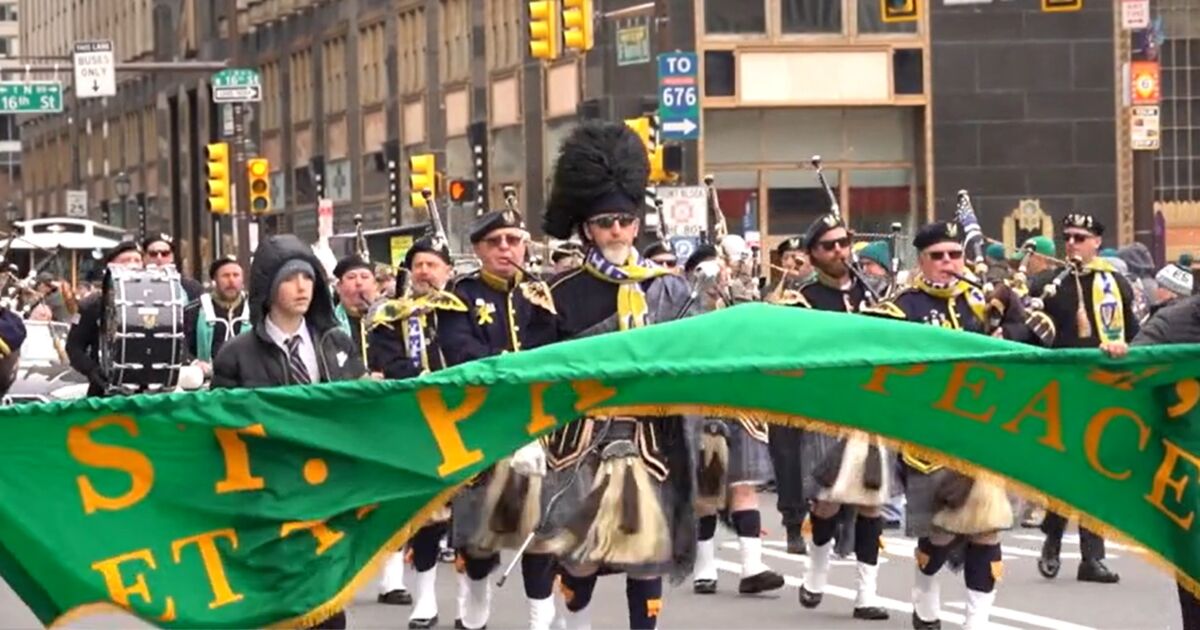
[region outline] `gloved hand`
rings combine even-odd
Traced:
[[[518,450],[511,458],[510,465],[513,471],[526,476],[534,475],[545,476],[547,468],[545,451],[540,442],[535,440]]]

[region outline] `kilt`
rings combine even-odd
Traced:
[[[958,532],[950,532],[934,525],[933,521],[936,511],[936,496],[939,485],[957,473],[949,469],[941,468],[925,474],[907,464],[903,464],[904,469],[906,502],[905,511],[905,536],[917,538],[926,537],[936,533],[960,534]],[[1008,500],[1015,510],[1016,500],[1010,495]],[[1010,526],[996,531],[1012,529]]]
[[[817,500],[824,488],[817,482],[815,475],[826,458],[836,453],[846,438],[832,436],[813,430],[803,432],[800,458],[803,494],[806,501]],[[897,496],[903,491],[896,467],[896,454],[889,449],[883,449],[882,473],[886,476],[885,482],[891,496]]]
[[[484,512],[485,495],[487,490],[487,486],[493,472],[492,468],[488,468],[469,484],[464,486],[455,494],[450,503],[451,507],[451,530],[449,538],[450,545],[456,549],[464,549],[470,547],[472,541],[478,533],[485,517]],[[495,465],[509,465],[507,458]]]
[[[704,418],[689,424],[697,424],[687,432],[692,448],[693,456],[698,462],[700,429],[707,423],[714,422],[723,424],[727,430],[728,460],[726,475],[726,485],[741,484],[759,484],[773,479],[773,472],[767,440],[754,436],[741,421],[712,418]]]

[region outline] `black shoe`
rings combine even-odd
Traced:
[[[456,552],[453,548],[442,548],[439,553],[439,560],[443,563],[455,563],[457,555]]]
[[[1077,581],[1110,584],[1119,582],[1119,575],[1111,570],[1104,564],[1102,560],[1085,560],[1079,565],[1077,576]]]
[[[467,630],[461,619],[456,619],[454,625],[455,630]],[[484,625],[484,626],[478,630],[486,630],[488,626]]]
[[[887,610],[882,607],[872,606],[870,607],[856,607],[853,612],[853,618],[865,620],[887,620],[890,616]]]
[[[806,543],[799,525],[789,525],[786,529],[786,550],[788,554],[803,555],[807,555]]]
[[[698,594],[715,594],[717,591],[717,580],[703,579],[696,579],[693,584],[694,592]]]
[[[1038,561],[1037,565],[1039,573],[1044,577],[1048,579],[1054,579],[1058,574],[1061,568],[1060,551],[1060,542],[1047,538],[1043,544],[1041,556]],[[1082,564],[1080,570],[1082,573]]]
[[[799,600],[801,605],[805,608],[814,609],[821,603],[824,594],[809,592],[802,584],[799,589]]]
[[[883,523],[883,530],[896,530],[900,529],[901,525],[901,520],[885,520]]]
[[[410,619],[408,623],[408,628],[411,630],[427,630],[436,627],[439,618],[435,615],[432,619]]]
[[[919,618],[915,611],[912,613],[912,625],[914,630],[940,630],[941,626],[940,619],[936,619],[932,621],[926,621]]]
[[[783,587],[785,582],[783,577],[779,574],[771,570],[767,570],[760,573],[741,579],[739,585],[739,594],[755,594],[779,589]]]
[[[413,600],[411,595],[406,589],[395,589],[383,594],[378,595],[377,600],[378,603],[392,605],[411,605]]]

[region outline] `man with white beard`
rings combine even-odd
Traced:
[[[695,522],[692,503],[692,468],[683,424],[679,418],[617,417],[583,417],[543,439],[546,474],[542,496],[544,501],[563,490],[562,496],[547,515],[538,547],[556,554],[562,568],[561,585],[566,598],[566,628],[591,628],[589,606],[599,572],[624,572],[630,629],[656,628],[662,605],[664,574],[679,582],[690,574],[695,554]],[[577,232],[585,248],[583,267],[558,276],[550,285],[557,316],[552,340],[563,341],[615,331],[623,331],[680,318],[694,311],[687,281],[666,268],[646,262],[634,248],[650,168],[643,143],[631,129],[620,123],[589,121],[577,127],[560,148],[543,228],[550,236],[565,239]],[[513,460],[533,456],[524,448]]]

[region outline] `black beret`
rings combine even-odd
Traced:
[[[339,279],[345,274],[355,269],[363,269],[372,270],[372,266],[356,254],[354,254],[343,258],[338,262],[333,271],[333,275]]]
[[[126,239],[117,243],[106,255],[104,261],[106,265],[111,264],[114,259],[125,252],[134,251],[143,251],[136,241]]]
[[[675,255],[673,248],[667,242],[659,240],[648,246],[642,253],[643,258],[650,259],[663,254],[669,254],[674,257]]]
[[[209,278],[214,280],[220,268],[228,264],[238,264],[237,258],[232,255],[224,255],[212,261],[208,270]]]
[[[551,261],[555,262],[571,256],[583,256],[583,247],[579,244],[571,241],[567,241],[554,248],[551,254]]]
[[[1092,215],[1080,213],[1072,213],[1065,216],[1062,223],[1064,228],[1072,227],[1086,230],[1096,236],[1102,236],[1104,232],[1104,226],[1097,220]]]
[[[491,211],[477,217],[471,227],[469,235],[471,243],[475,244],[481,241],[491,232],[500,229],[507,228],[526,229],[523,219],[519,213],[509,209]]]
[[[167,244],[171,249],[173,253],[174,249],[174,245],[172,237],[169,235],[160,233],[156,235],[152,235],[144,239],[142,243],[142,251],[148,250],[153,243],[160,242]]]
[[[693,270],[700,264],[708,260],[713,260],[717,259],[719,255],[715,246],[705,243],[698,247],[687,260],[684,267],[685,271],[689,273]]]
[[[793,236],[783,240],[777,247],[776,252],[781,256],[790,251],[803,250],[804,240],[799,236]]]
[[[419,239],[409,248],[401,265],[402,269],[412,270],[413,263],[416,255],[422,253],[431,253],[436,255],[440,258],[448,265],[453,264],[449,251],[444,247],[438,248],[434,246],[433,241],[431,237],[424,237]]]
[[[848,229],[846,225],[839,216],[832,214],[826,214],[813,222],[806,232],[805,241],[805,245],[808,250],[812,250],[823,235],[829,231],[838,228]]]
[[[23,319],[15,313],[6,309],[0,313],[0,357],[6,357],[12,353],[19,352],[27,336],[27,331]]]
[[[918,251],[923,250],[933,245],[943,242],[962,243],[962,231],[956,222],[935,222],[921,227],[917,232],[914,238],[913,245]]]

